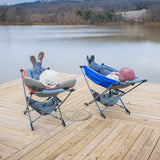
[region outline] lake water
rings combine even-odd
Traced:
[[[148,79],[148,81],[153,82],[160,83],[160,27],[147,27],[132,25],[124,25],[94,26],[87,25],[85,26],[0,26],[0,63],[1,70],[0,72],[0,84],[20,78],[20,74],[19,69],[24,68],[31,68],[32,66],[29,60],[30,55],[34,55],[37,56],[40,51],[45,51],[45,57],[43,63],[43,67],[49,67],[59,72],[63,72],[77,74],[82,74],[79,65],[87,64],[86,55],[90,55],[95,54],[96,62],[100,63],[104,63],[117,69],[124,67],[129,67],[133,69],[138,77]]]

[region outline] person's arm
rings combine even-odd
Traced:
[[[111,75],[115,75],[119,76],[119,73],[117,72],[111,72]]]
[[[45,86],[44,89],[56,89],[56,87],[51,88],[47,86]]]

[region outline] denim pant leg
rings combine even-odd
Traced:
[[[106,69],[102,66],[98,64],[94,61],[92,61],[89,66],[90,68],[101,74],[106,76],[107,75],[111,73],[111,72]]]
[[[100,68],[100,64],[99,66],[95,61],[91,61],[90,65],[89,66],[89,67],[99,73]]]
[[[36,62],[33,69],[33,79],[38,80],[39,80],[39,78],[41,74],[43,71],[42,67],[40,62]]]
[[[111,71],[109,71],[105,68],[102,66],[101,65],[99,72],[101,74],[106,76],[107,75],[111,73]]]

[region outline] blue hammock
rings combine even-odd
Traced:
[[[109,88],[113,83],[115,84],[119,84],[121,83],[115,80],[111,79],[110,79],[105,76],[98,73],[90,68],[89,68],[86,66],[82,66],[85,72],[85,75],[91,80],[95,83],[106,88]]]
[[[130,112],[125,106],[121,98],[123,96],[143,83],[147,81],[146,79],[143,80],[137,77],[134,80],[130,81],[121,82],[108,78],[105,76],[99,73],[84,65],[85,66],[80,66],[81,70],[86,81],[88,87],[93,97],[93,100],[90,102],[84,104],[87,105],[87,106],[92,103],[95,102],[100,112],[101,116],[103,116],[105,119],[105,115],[103,113],[104,110],[108,107],[116,104],[117,105],[123,108],[130,114]],[[87,77],[96,84],[101,86],[105,88],[106,90],[100,94],[94,90],[90,88],[90,86],[86,77]],[[117,72],[119,71],[115,69],[106,65],[102,64],[105,69],[111,72]],[[97,102],[98,101],[100,101],[104,106],[105,104],[105,108],[101,109],[100,108]],[[120,90],[120,89],[128,87],[128,86],[132,86],[132,88],[127,91],[124,91]],[[122,105],[117,104],[117,103],[120,99]]]

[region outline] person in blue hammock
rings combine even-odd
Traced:
[[[122,82],[126,81],[130,81],[134,79],[135,79],[135,74],[133,70],[127,67],[124,67],[119,70],[119,72],[112,72],[108,70],[103,66],[100,65],[95,62],[95,58],[93,54],[89,59],[88,54],[87,56],[87,60],[90,68],[99,73],[107,77],[108,78],[118,81]]]

